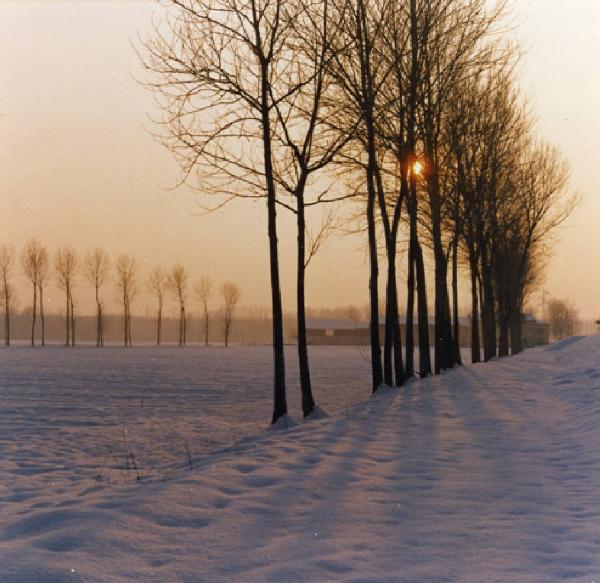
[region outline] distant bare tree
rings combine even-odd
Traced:
[[[157,308],[157,330],[156,345],[160,346],[162,338],[162,313],[165,293],[167,288],[167,281],[166,276],[163,270],[159,265],[152,272],[147,283],[147,291],[156,297],[158,305]]]
[[[130,310],[131,302],[137,291],[137,264],[134,258],[127,255],[120,255],[115,265],[117,286],[120,292],[123,308],[124,326],[123,330],[124,338],[124,346],[132,346],[131,323],[131,314]]]
[[[230,330],[231,328],[233,318],[233,314],[241,296],[241,291],[237,284],[228,281],[221,286],[221,290],[224,301],[224,320],[225,346],[227,347],[229,343]]]
[[[209,342],[209,308],[208,310],[210,296],[212,291],[212,280],[207,276],[202,276],[198,281],[195,287],[196,298],[202,303],[204,323],[204,343],[206,347]]]
[[[83,272],[89,283],[94,287],[97,312],[97,323],[96,344],[99,348],[104,345],[103,325],[103,315],[102,304],[100,296],[100,290],[105,281],[110,268],[110,260],[106,252],[102,249],[98,247],[92,251],[88,252],[85,257],[83,266]]]
[[[41,342],[42,346],[45,346],[45,324],[44,301],[44,292],[45,286],[49,278],[49,256],[47,250],[43,246],[40,250],[39,259],[38,280],[39,302],[41,326]]]
[[[22,269],[24,274],[31,284],[33,289],[32,311],[31,334],[31,345],[35,345],[35,332],[37,317],[37,298],[41,256],[42,254],[42,245],[36,240],[31,238],[27,243],[21,254],[21,259]]]
[[[564,299],[553,298],[549,300],[547,308],[550,332],[553,338],[558,341],[571,336],[574,334],[575,323],[577,319],[577,311],[572,303]]]
[[[4,341],[6,346],[10,346],[10,329],[11,309],[13,308],[15,299],[15,289],[10,278],[14,275],[15,261],[15,251],[12,246],[4,245],[0,245],[0,302],[4,307]]]
[[[74,312],[74,305],[72,293],[78,263],[77,258],[73,249],[69,247],[62,247],[57,252],[54,259],[54,267],[57,283],[60,289],[65,292],[66,308],[66,337],[65,342],[66,346],[75,345],[74,330],[75,321]]]
[[[179,346],[185,346],[186,342],[186,320],[185,305],[186,293],[188,282],[188,277],[185,268],[180,264],[174,264],[171,270],[167,277],[167,286],[169,290],[179,302],[180,309],[179,332]]]

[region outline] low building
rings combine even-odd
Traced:
[[[549,326],[548,322],[537,320],[531,313],[525,313],[522,317],[522,340],[523,348],[528,348],[536,346],[541,346],[549,344]]]
[[[312,345],[357,345],[364,346],[370,344],[369,322],[355,321],[348,319],[308,319],[307,324],[307,344]],[[470,318],[462,316],[459,320],[459,338],[461,346],[470,346],[471,336],[471,329]],[[400,320],[402,344],[406,342],[406,318],[401,316]],[[434,346],[435,331],[432,317],[429,324],[429,345]],[[413,328],[414,345],[418,346],[419,341],[418,324],[415,316]],[[384,317],[380,316],[379,332],[381,341],[383,344],[385,327]]]
[[[306,324],[307,342],[310,345],[368,345],[370,342],[368,323],[355,321],[348,319],[308,319]]]
[[[369,323],[347,319],[308,319],[307,324],[307,343],[311,345],[364,346],[370,343]],[[547,322],[536,320],[532,314],[523,314],[522,336],[523,348],[549,344],[549,326]],[[459,346],[464,347],[471,347],[471,317],[459,317]],[[429,340],[430,346],[434,346],[435,332],[433,318],[430,318],[429,327]],[[406,317],[400,317],[402,343],[405,344],[406,334]],[[415,318],[413,326],[414,345],[418,346],[419,341],[418,326]],[[381,342],[383,342],[385,325],[382,317],[380,317],[379,329]]]

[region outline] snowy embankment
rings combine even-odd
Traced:
[[[1,412],[0,505],[0,582],[9,583],[81,581],[98,582],[126,581],[247,582],[255,581],[434,582],[600,582],[600,337],[591,337],[550,350],[531,350],[515,358],[463,368],[378,395],[325,419],[243,442],[230,451],[192,459],[192,467],[174,466],[164,482],[155,474],[129,484],[94,481],[89,461],[75,456],[76,442],[94,429],[89,418],[84,427],[55,428],[61,444],[66,430],[74,441],[63,457],[72,457],[70,470],[61,474],[27,445],[27,430],[35,443],[39,421],[32,417],[28,427],[17,403]],[[188,423],[190,413],[182,399],[181,411]],[[135,476],[135,469],[121,470],[121,476]]]

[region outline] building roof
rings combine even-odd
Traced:
[[[355,321],[348,319],[307,319],[306,324],[307,329],[323,330],[332,329],[342,329],[347,330],[368,328],[369,324],[365,322]]]
[[[307,319],[306,324],[306,329],[319,330],[340,330],[369,329],[369,322],[361,321],[356,321],[349,319],[341,319]],[[459,318],[459,326],[467,327],[471,325],[470,317],[463,316]],[[406,325],[406,316],[402,315],[399,318],[401,325]],[[379,322],[380,326],[385,324],[385,316],[379,315]],[[430,315],[428,323],[433,324],[434,318]],[[414,325],[417,326],[418,320],[415,313],[414,321]]]
[[[548,324],[548,322],[544,320],[539,320],[531,313],[523,313],[522,317],[524,322],[529,322],[546,325]]]

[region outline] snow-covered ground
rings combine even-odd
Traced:
[[[143,581],[227,582],[276,581],[539,583],[557,581],[600,582],[600,337],[591,337],[491,363],[465,367],[368,398],[368,364],[355,349],[322,348],[312,351],[318,403],[333,415],[281,432],[261,433],[270,411],[270,352],[268,348],[194,349],[32,350],[21,348],[0,351],[0,583]],[[298,410],[297,386],[290,386],[292,411]],[[290,351],[290,379],[295,376]]]

